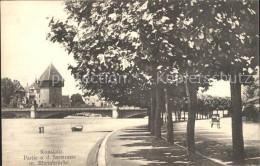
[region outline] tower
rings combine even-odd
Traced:
[[[44,72],[41,76],[39,80],[40,94],[40,104],[44,106],[45,107],[60,107],[62,103],[62,88],[64,85],[64,80],[60,74],[57,70],[52,63],[51,63]]]

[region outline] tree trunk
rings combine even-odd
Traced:
[[[161,89],[158,85],[156,88],[156,108],[155,123],[155,134],[156,138],[160,139],[161,137],[161,122],[162,124],[161,114],[162,110],[161,112]]]
[[[170,107],[169,98],[168,94],[167,87],[164,89],[165,93],[165,107],[166,111],[167,123],[167,141],[173,143],[174,141],[173,127],[172,114],[172,113],[169,107]]]
[[[151,110],[152,109],[152,99],[150,100],[150,108],[147,109],[147,114],[148,114],[148,132],[151,132],[151,111],[153,111]],[[152,97],[151,97],[152,98]]]
[[[174,110],[175,114],[175,123],[177,120],[177,110],[176,109]]]
[[[161,113],[162,125],[164,124],[164,112],[161,111]],[[163,103],[163,101],[160,102]]]
[[[182,110],[181,109],[179,116],[179,121],[181,121],[182,115],[181,111],[182,112],[184,111]]]
[[[232,133],[233,153],[233,164],[238,165],[243,164],[245,156],[244,155],[244,146],[243,135],[242,114],[242,110],[241,91],[241,84],[236,77],[235,79],[236,75],[231,75],[231,80],[230,84],[231,92],[232,120]]]
[[[188,96],[188,102],[189,100],[188,109],[188,114],[187,131],[187,143],[188,153],[190,156],[189,152],[195,152],[195,140],[194,138],[195,132],[194,133],[195,128],[195,120],[197,109],[197,91],[193,84],[191,84],[188,80],[185,84],[187,96]]]
[[[151,135],[155,135],[155,122],[156,108],[156,93],[154,89],[152,90],[151,99],[151,124],[150,122],[151,126]]]
[[[167,116],[168,116],[166,112],[165,111],[164,121],[166,124],[167,120]],[[165,107],[165,109],[166,109],[166,108]]]

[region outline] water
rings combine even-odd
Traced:
[[[84,119],[2,119],[2,160],[4,166],[18,166],[40,165],[40,161],[47,162],[62,162],[66,165],[77,166],[85,166],[89,152],[96,142],[101,139],[112,131],[123,127],[147,124],[147,119],[122,119],[100,118],[88,118]],[[83,125],[83,132],[72,132],[71,127],[78,124]],[[58,157],[53,158],[53,154],[45,154],[47,151],[54,151]],[[39,127],[44,125],[44,133],[39,133]],[[62,164],[53,164],[57,166]]]

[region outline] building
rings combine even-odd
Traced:
[[[69,95],[65,95],[67,96],[62,96],[62,107],[71,107],[71,103]]]
[[[51,63],[43,73],[38,80],[36,79],[34,83],[26,88],[27,93],[27,97],[31,103],[31,104],[35,105],[39,107],[61,107],[62,105],[62,87],[64,87],[64,80],[60,73],[57,70],[52,63]],[[66,99],[65,98],[65,102],[68,104]]]
[[[40,88],[40,105],[42,105],[44,107],[61,107],[62,103],[62,87],[64,87],[64,80],[60,74],[57,70],[52,63],[51,63],[43,73],[40,77],[39,80],[38,84]]]
[[[30,103],[33,104],[32,102],[35,102],[39,107],[40,103],[40,89],[38,80],[36,79],[34,83],[33,84],[29,86],[27,84],[26,92],[27,90],[26,96],[28,100],[29,98]]]
[[[101,99],[97,96],[91,96],[87,97],[84,97],[85,102],[88,106],[99,107],[112,107],[112,103],[110,102],[108,102],[103,99]]]

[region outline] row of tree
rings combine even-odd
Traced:
[[[175,1],[161,0],[127,1],[119,0],[109,1],[72,1],[65,2],[65,10],[68,15],[67,20],[56,20],[52,18],[49,25],[50,29],[48,39],[53,42],[61,43],[68,52],[73,56],[78,65],[69,67],[79,84],[85,95],[99,95],[107,100],[112,101],[117,105],[130,105],[149,108],[149,131],[157,138],[161,138],[161,127],[162,123],[161,112],[167,112],[167,141],[173,142],[173,135],[172,110],[176,109],[184,103],[188,102],[187,141],[188,152],[195,152],[194,134],[196,113],[199,109],[197,96],[199,88],[207,89],[212,79],[222,79],[230,81],[231,94],[233,152],[233,159],[235,164],[244,163],[244,148],[242,128],[242,114],[241,85],[245,80],[247,75],[253,75],[257,64],[258,26],[257,22],[258,2],[253,0],[242,1],[238,0],[231,1],[219,0],[201,1],[191,0]],[[110,79],[106,80],[108,74]]]
[[[230,113],[231,115],[231,101],[229,97],[219,97],[205,96],[200,97],[202,98],[198,98],[198,112],[201,114],[205,114],[205,115],[213,113],[214,110],[216,110],[218,115],[218,111],[223,111],[227,110],[229,115]]]

